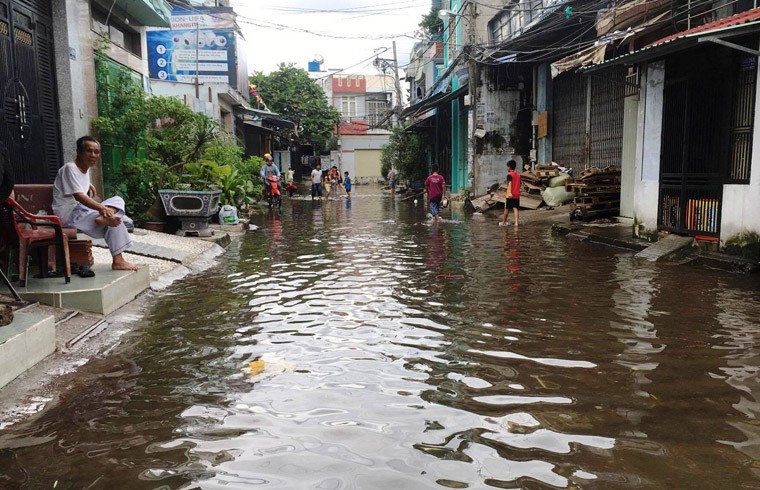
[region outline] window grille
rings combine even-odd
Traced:
[[[729,170],[728,180],[732,183],[749,184],[750,176],[752,146],[752,137],[754,121],[757,63],[757,59],[753,57],[745,57],[739,61],[739,71],[735,84],[735,94],[732,112],[730,135]]]

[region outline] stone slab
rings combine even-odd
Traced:
[[[56,346],[54,317],[52,315],[28,313],[16,313],[14,320],[11,324],[0,328],[0,389],[18,376],[55,351]]]
[[[635,255],[636,258],[648,260],[653,262],[665,259],[671,257],[678,252],[693,245],[694,241],[693,237],[687,237],[671,234],[661,239],[641,252]]]
[[[186,259],[187,254],[180,250],[175,250],[170,248],[152,244],[134,241],[132,247],[129,248],[128,252],[133,254],[181,263]],[[106,242],[102,239],[93,239],[93,245],[102,248],[107,248]]]
[[[72,277],[70,284],[65,284],[63,278],[29,279],[25,288],[18,288],[19,294],[26,300],[35,301],[55,307],[79,310],[107,315],[131,301],[138,295],[150,287],[150,273],[148,267],[142,267],[136,271],[112,271],[110,265],[102,264],[95,264],[92,268],[96,275],[91,278],[81,278],[76,275]]]

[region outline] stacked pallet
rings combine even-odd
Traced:
[[[576,196],[571,206],[570,219],[597,217],[603,215],[614,215],[619,213],[620,201],[621,177],[620,169],[614,166],[609,166],[602,169],[594,167],[584,170],[574,182],[566,184],[567,189],[574,192]]]

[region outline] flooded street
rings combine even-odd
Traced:
[[[703,268],[638,262],[630,252],[552,236],[549,225],[526,223],[519,230],[499,228],[495,220],[446,210],[444,223],[432,225],[422,204],[389,200],[377,187],[359,186],[352,201],[284,201],[282,211],[253,218],[259,228],[229,248],[215,268],[180,281],[159,297],[139,328],[126,335],[110,355],[80,367],[78,384],[41,416],[0,432],[0,488],[214,489],[633,488],[760,488],[760,321],[760,281],[754,276],[732,275]]]

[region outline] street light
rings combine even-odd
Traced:
[[[438,13],[438,17],[442,20],[446,20],[450,17],[462,17],[462,15],[452,11],[451,10],[441,9]]]

